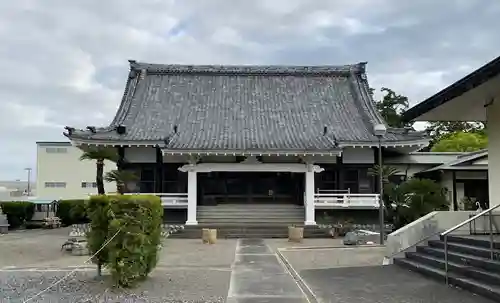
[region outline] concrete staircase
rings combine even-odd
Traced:
[[[487,237],[470,237],[448,236],[448,283],[489,298],[500,303],[500,244],[498,237],[494,245],[494,256],[492,261],[490,257],[490,243]],[[442,237],[441,239],[429,241],[427,246],[417,246],[415,252],[405,252],[405,258],[400,258],[394,259],[394,263],[414,271],[439,280],[444,283],[445,279],[445,265],[444,242]]]
[[[216,206],[199,206],[197,214],[198,225],[194,226],[186,226],[182,232],[171,236],[173,238],[201,238],[201,228],[213,228],[218,229],[218,238],[284,238],[288,237],[288,226],[292,225],[303,226],[304,220],[304,206],[289,204],[221,204]],[[304,237],[326,237],[326,232],[316,227],[306,227],[304,231]]]

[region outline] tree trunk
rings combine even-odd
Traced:
[[[118,194],[123,195],[125,191],[124,189],[124,185],[121,182],[117,181],[117,190]]]
[[[98,261],[97,266],[97,274],[99,277],[102,276],[102,265],[100,261]]]
[[[96,165],[96,180],[98,192],[99,195],[104,195],[105,193],[103,177],[104,166],[104,162],[102,159],[98,159]]]

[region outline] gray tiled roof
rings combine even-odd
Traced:
[[[474,161],[479,159],[488,157],[488,149],[482,149],[477,151],[472,152],[462,155],[458,156],[457,159],[429,169],[419,172],[422,173],[443,170],[447,170],[452,169],[457,166],[461,168],[469,163],[469,164]],[[487,170],[489,165],[485,164],[486,165],[475,165],[474,168],[477,169],[483,169]]]
[[[195,66],[148,64],[131,61],[131,69],[122,102],[110,126],[97,129],[95,133],[88,130],[73,130],[69,137],[74,140],[125,141],[166,141],[168,149],[187,150],[296,150],[302,151],[331,150],[343,144],[376,142],[377,138],[373,134],[373,125],[382,122],[370,98],[365,73],[365,63],[341,66],[288,67],[284,66]],[[387,134],[385,141],[414,141],[423,138],[421,134],[410,134],[394,131]],[[115,129],[119,125],[126,126],[126,134],[119,135]]]

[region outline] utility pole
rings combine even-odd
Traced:
[[[378,124],[374,126],[374,133],[378,140],[378,162],[379,174],[378,178],[379,184],[379,217],[380,233],[380,237],[379,244],[383,246],[385,239],[384,231],[385,233],[385,220],[384,216],[385,208],[383,197],[384,198],[383,162],[382,153],[382,141],[387,131],[387,127],[383,124]]]
[[[28,167],[29,168],[25,168],[25,172],[26,170],[28,174],[27,183],[27,196],[31,196],[31,174],[32,168]]]

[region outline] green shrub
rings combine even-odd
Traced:
[[[10,202],[2,202],[0,203],[3,212],[6,216],[11,228],[17,228],[23,225],[26,221],[30,221],[33,217],[35,206],[33,203],[24,201],[14,201]]]
[[[119,195],[115,196],[92,196],[86,206],[91,220],[91,231],[88,235],[88,246],[91,253],[95,253],[105,242],[116,234],[115,238],[96,256],[94,262],[107,266],[110,270],[114,281],[119,286],[128,287],[132,286],[137,282],[147,277],[157,264],[158,252],[161,239],[161,227],[163,215],[163,209],[160,198],[153,196],[128,196]]]
[[[60,200],[57,207],[56,216],[60,218],[63,225],[68,226],[74,224],[88,223],[89,221],[86,210],[86,204],[85,200]]]
[[[109,245],[99,251],[99,250],[107,240],[108,234],[108,229],[110,218],[109,208],[110,200],[109,196],[103,195],[96,196],[92,196],[87,202],[86,207],[88,216],[90,220],[90,230],[87,234],[87,243],[90,254],[94,254],[98,251],[100,252],[91,260],[98,265],[98,273],[100,276],[102,265],[106,265],[108,262],[108,251]]]
[[[389,223],[392,223],[396,229],[406,225],[419,218],[433,211],[441,211],[448,210],[449,204],[447,200],[444,188],[433,180],[427,179],[412,178],[400,184],[387,184],[385,187],[385,193],[384,202],[387,209]]]

